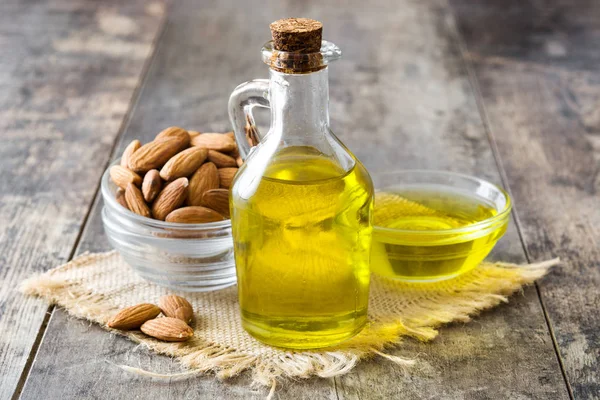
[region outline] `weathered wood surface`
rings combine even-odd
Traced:
[[[600,242],[600,3],[586,0],[553,0],[544,2],[498,1],[485,0],[477,2],[452,0],[461,31],[466,43],[467,54],[481,91],[483,104],[515,202],[523,238],[530,258],[536,261],[559,255],[564,264],[539,285],[543,300],[556,336],[568,380],[575,399],[600,399],[600,252],[598,247]]]
[[[16,388],[48,309],[47,303],[20,295],[15,290],[20,281],[34,272],[41,271],[68,260],[94,196],[96,185],[103,170],[147,57],[150,53],[162,9],[159,3],[106,1],[101,3],[65,0],[30,2],[6,0],[0,6],[0,157],[0,399],[9,399]]]
[[[371,2],[368,14],[364,12],[364,2],[354,1],[343,6],[320,1],[285,3],[272,1],[259,4],[251,2],[183,0],[174,5],[138,103],[116,153],[133,138],[148,140],[161,128],[174,124],[201,130],[224,130],[229,128],[226,110],[228,95],[238,83],[268,74],[257,52],[269,35],[268,22],[287,15],[307,15],[324,21],[326,37],[340,45],[345,52],[345,59],[331,67],[331,108],[333,129],[373,171],[385,168],[439,168],[474,174],[499,182],[500,178],[462,58],[458,38],[447,3],[412,0]],[[534,287],[514,297],[510,305],[488,312],[472,324],[456,324],[443,329],[441,336],[429,345],[409,340],[393,354],[421,359],[421,367],[407,373],[383,359],[361,364],[349,375],[331,380],[296,381],[277,391],[279,398],[375,399],[404,398],[486,399],[491,398],[569,398]],[[109,387],[112,398],[152,397],[157,398],[264,398],[267,389],[250,390],[248,375],[223,384],[210,377],[163,381],[155,381],[125,373],[113,364],[123,364],[161,372],[180,371],[170,359],[146,353],[127,340],[106,334],[98,327],[68,318],[63,311],[55,309],[21,398],[35,400],[42,390],[51,398],[93,398],[105,396]],[[109,249],[102,231],[97,202],[77,252]],[[522,262],[525,258],[514,223],[495,253],[495,257]]]

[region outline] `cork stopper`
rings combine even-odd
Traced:
[[[321,22],[312,19],[304,18],[289,18],[276,21],[270,24],[271,31],[275,50],[287,52],[314,53],[320,52],[322,35],[323,26]]]
[[[266,44],[272,46],[270,52],[268,51],[269,58],[267,62],[271,68],[281,72],[293,74],[311,73],[327,67],[323,62],[323,57],[320,52],[322,44],[322,32],[323,28],[322,24],[318,21],[306,18],[288,18],[276,21],[270,24],[273,41]]]

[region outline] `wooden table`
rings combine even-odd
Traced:
[[[15,291],[21,279],[63,263],[82,252],[109,250],[100,222],[99,178],[106,166],[133,137],[148,140],[165,126],[176,125],[207,131],[228,131],[227,96],[238,83],[268,74],[258,55],[261,45],[269,38],[268,23],[285,16],[308,16],[324,21],[325,37],[342,47],[346,58],[330,67],[332,128],[370,169],[426,168],[459,171],[502,183],[512,194],[515,205],[511,227],[492,257],[515,262],[539,261],[560,255],[564,263],[538,284],[513,297],[510,303],[483,314],[472,323],[447,326],[433,343],[424,344],[409,340],[393,354],[419,358],[419,366],[407,372],[381,358],[362,363],[349,374],[333,379],[295,381],[277,390],[280,399],[600,399],[600,251],[600,3],[590,0],[453,0],[287,1],[183,0],[165,4],[158,0],[43,0],[31,1],[3,0],[0,7],[0,399],[214,399],[263,398],[268,391],[250,387],[248,374],[223,383],[211,376],[183,380],[157,381],[125,373],[114,364],[137,366],[160,372],[178,372],[178,363],[138,348],[134,344]]]

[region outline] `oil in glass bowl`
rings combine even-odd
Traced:
[[[427,282],[450,279],[473,269],[488,255],[498,240],[506,231],[508,224],[510,205],[507,194],[497,187],[484,181],[474,192],[463,187],[455,187],[450,180],[445,184],[426,182],[419,184],[399,185],[381,190],[376,193],[373,223],[374,229],[371,263],[371,270],[380,275],[397,280]],[[457,175],[458,178],[471,178]]]

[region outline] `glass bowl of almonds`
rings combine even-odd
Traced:
[[[236,275],[229,212],[229,187],[241,163],[233,133],[200,133],[171,126],[159,133],[153,141],[142,145],[137,139],[131,142],[121,157],[112,163],[102,177],[101,190],[104,202],[102,217],[105,231],[110,242],[128,264],[143,278],[159,285],[185,291],[209,291],[221,289],[236,284]]]

